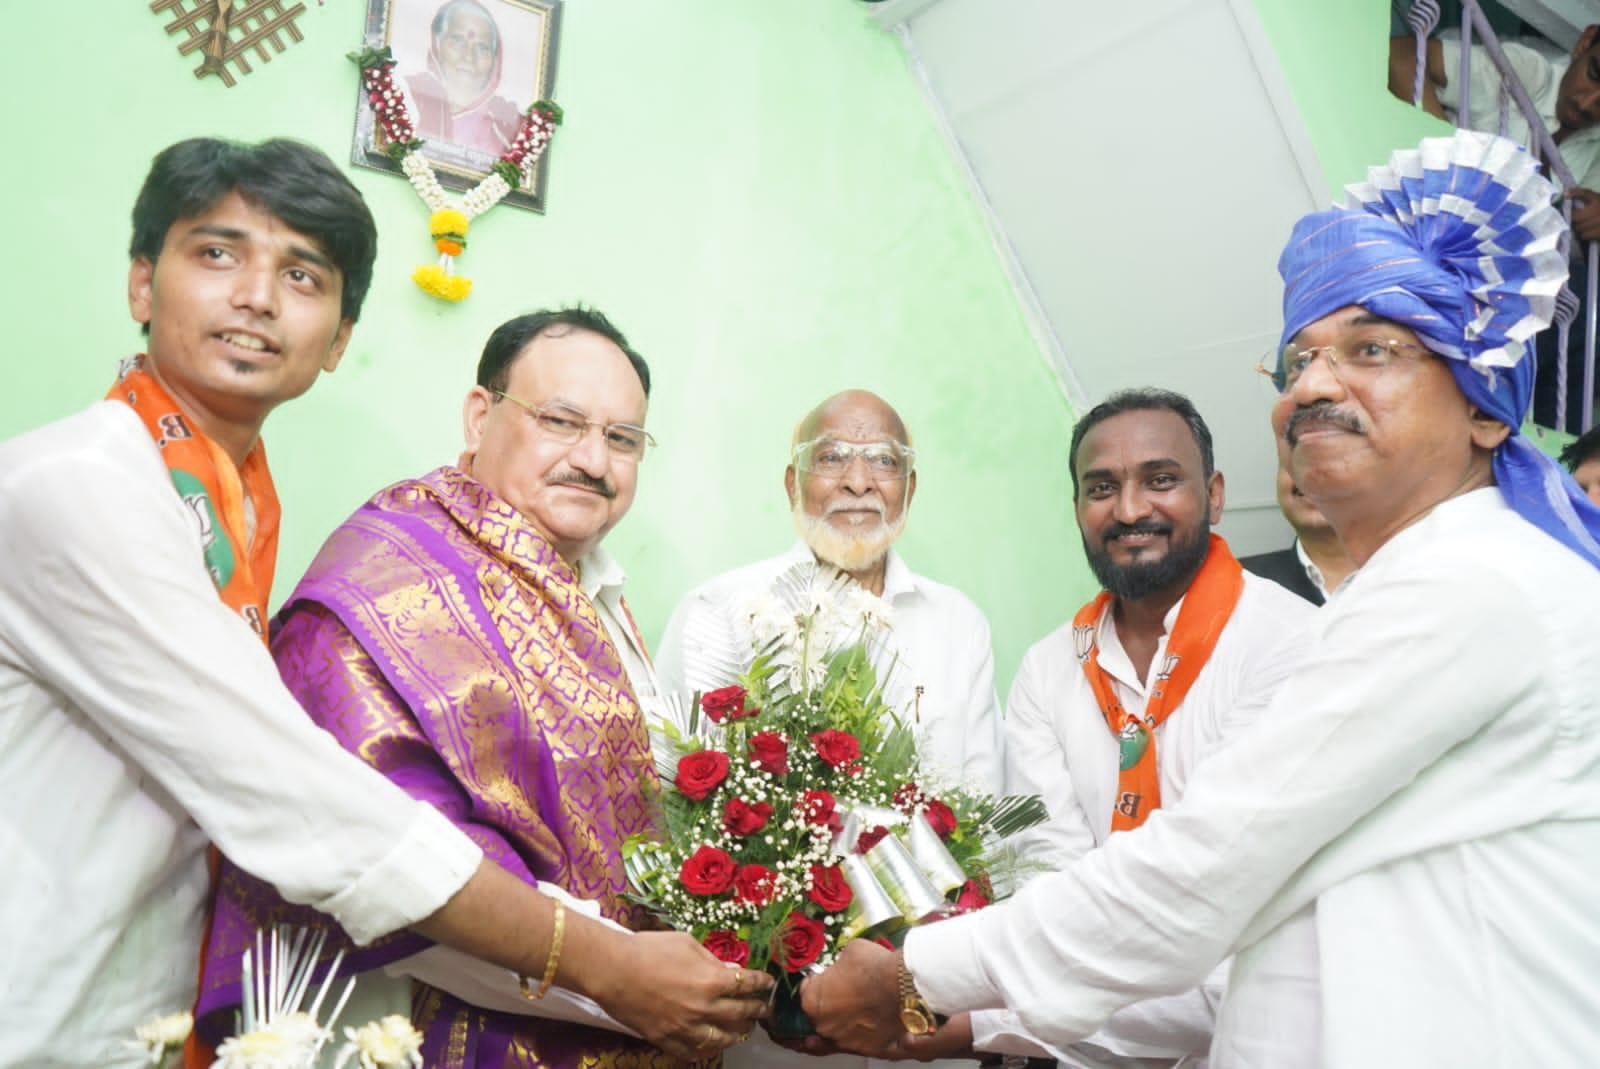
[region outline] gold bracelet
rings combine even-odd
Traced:
[[[558,900],[555,904],[555,912],[552,938],[543,976],[536,991],[530,991],[530,981],[528,977],[519,977],[521,994],[529,1000],[540,1000],[547,994],[553,983],[563,945],[566,911],[563,903]]]

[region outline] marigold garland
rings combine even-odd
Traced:
[[[470,294],[472,279],[455,273],[454,259],[464,251],[471,220],[499,203],[507,194],[531,179],[534,167],[563,118],[563,110],[551,100],[540,100],[529,107],[519,131],[486,176],[461,197],[456,208],[439,182],[431,164],[420,151],[424,142],[417,137],[409,105],[393,74],[395,64],[390,48],[369,48],[348,55],[361,68],[363,85],[381,132],[385,152],[394,159],[431,212],[429,225],[440,260],[416,267],[412,280],[428,294],[456,303]]]

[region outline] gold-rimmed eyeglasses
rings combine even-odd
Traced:
[[[1346,382],[1345,374],[1367,374],[1380,372],[1401,356],[1423,357],[1433,355],[1429,349],[1417,344],[1390,338],[1386,339],[1357,339],[1324,346],[1304,347],[1293,344],[1268,354],[1257,364],[1255,370],[1268,378],[1280,393],[1291,390],[1318,356],[1325,356],[1331,371],[1340,382]]]
[[[843,477],[857,456],[861,457],[871,478],[879,482],[904,480],[910,475],[914,466],[915,450],[894,441],[866,443],[851,443],[824,437],[797,444],[792,453],[795,464],[801,471],[831,479]]]
[[[524,401],[501,390],[489,391],[496,397],[513,403],[532,415],[540,431],[549,438],[562,444],[570,445],[579,441],[590,427],[598,427],[611,456],[617,459],[636,463],[642,460],[648,448],[658,445],[652,435],[641,427],[626,423],[605,423],[589,418],[586,413],[562,402],[554,401],[538,405]]]

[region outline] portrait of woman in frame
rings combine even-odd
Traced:
[[[465,191],[485,177],[520,127],[526,109],[536,101],[553,98],[556,44],[561,0],[369,0],[365,43],[372,48],[390,47],[395,63],[395,82],[404,90],[423,152],[444,186]],[[370,105],[361,94],[352,151],[353,163],[400,174],[398,163],[388,155]],[[542,212],[546,197],[547,155],[542,157],[530,180],[505,198],[505,202]]]

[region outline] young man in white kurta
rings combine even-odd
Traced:
[[[138,1065],[143,1055],[125,1044],[139,1023],[191,1007],[208,880],[203,855],[209,839],[294,898],[328,912],[363,942],[432,914],[467,881],[482,852],[438,814],[346,754],[308,719],[283,686],[263,643],[220,600],[203,564],[200,532],[136,414],[118,401],[105,403],[0,445],[0,523],[9,549],[0,562],[0,835],[0,963],[0,1065]]]

